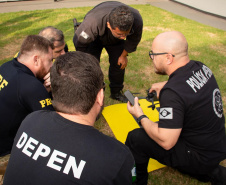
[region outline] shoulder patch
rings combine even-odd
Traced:
[[[89,37],[89,36],[86,32],[82,31],[80,34],[80,37],[81,35],[84,39],[88,39]]]
[[[223,105],[221,97],[220,91],[217,87],[213,92],[213,108],[216,115],[220,118],[222,118],[223,114]]]
[[[173,119],[173,108],[171,108],[167,107],[169,108],[160,108],[159,115],[159,119]]]

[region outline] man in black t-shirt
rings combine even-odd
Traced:
[[[75,32],[73,40],[75,47],[77,51],[81,51],[92,54],[94,56],[100,61],[101,52],[104,47],[109,55],[109,77],[111,93],[111,98],[118,100],[122,102],[127,102],[126,97],[122,93],[124,79],[125,69],[128,62],[127,57],[128,53],[131,53],[135,51],[141,39],[142,35],[143,21],[139,11],[131,7],[120,2],[114,1],[108,1],[99,4],[87,13],[83,21],[79,26]]]
[[[1,114],[0,125],[0,157],[1,157],[10,153],[16,133],[23,119],[30,113],[39,110],[54,110],[51,104],[51,98],[49,94],[42,83],[40,82],[49,71],[52,64],[52,50],[53,46],[48,40],[40,36],[30,35],[23,42],[21,46],[20,53],[21,53],[19,57],[15,58],[11,61],[4,63],[0,68],[0,110]]]
[[[162,82],[153,85],[149,92],[156,91],[160,101],[159,122],[155,123],[145,116],[141,108],[138,103],[138,97],[135,98],[135,105],[131,106],[128,102],[128,109],[131,114],[136,117],[143,128],[134,130],[128,134],[126,144],[131,150],[134,156],[137,170],[137,184],[141,185],[147,184],[147,167],[149,158],[153,158],[164,164],[175,168],[184,173],[186,173],[202,181],[210,181],[213,183],[226,184],[226,168],[218,164],[226,158],[226,146],[225,121],[220,91],[212,71],[205,65],[201,62],[190,60],[188,54],[188,45],[185,37],[179,32],[173,31],[160,34],[153,40],[152,49],[149,54],[153,62],[156,73],[170,76],[168,82]]]
[[[78,52],[70,52],[58,57],[53,65],[50,72],[51,76],[51,83],[53,99],[52,103],[56,111],[37,111],[29,115],[22,123],[20,128],[17,133],[8,166],[5,174],[4,185],[9,185],[13,184],[22,185],[26,184],[39,185],[48,185],[52,184],[57,185],[67,184],[100,185],[128,185],[132,184],[132,176],[131,171],[134,165],[134,160],[130,151],[127,147],[118,141],[101,133],[93,127],[103,108],[104,100],[104,91],[103,74],[100,68],[99,63],[92,55],[77,51]]]

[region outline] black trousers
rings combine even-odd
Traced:
[[[110,83],[109,85],[111,90],[111,93],[117,93],[121,90],[122,90],[124,86],[123,85],[124,79],[125,69],[121,70],[119,65],[117,65],[118,61],[118,59],[121,55],[124,49],[124,40],[119,40],[116,44],[108,45],[103,45],[100,39],[98,37],[95,41],[91,42],[84,52],[91,54],[97,58],[100,62],[100,58],[103,48],[105,48],[108,54],[109,58],[109,63],[110,63],[108,75]]]
[[[187,147],[182,139],[179,139],[176,145],[172,149],[168,150],[163,149],[162,147],[158,145],[155,141],[150,138],[142,128],[131,131],[128,135],[125,144],[129,147],[134,157],[136,165],[137,179],[137,185],[146,185],[148,178],[147,168],[148,164],[150,158],[154,159],[165,165],[175,168],[181,172],[189,175],[199,180],[207,183],[210,179],[208,175],[213,169],[217,167],[218,163],[210,166],[205,165],[200,162],[198,154]]]

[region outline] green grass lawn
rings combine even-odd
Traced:
[[[153,65],[149,58],[148,51],[150,50],[151,44],[155,36],[161,32],[175,30],[182,32],[187,39],[189,46],[189,51],[190,59],[201,61],[211,69],[217,80],[221,92],[224,105],[224,110],[226,110],[226,80],[225,76],[226,72],[226,32],[222,30],[216,29],[179,16],[149,5],[133,5],[131,6],[139,10],[143,18],[144,23],[143,36],[136,52],[130,54],[128,58],[129,60],[126,72],[124,86],[125,90],[129,89],[133,92],[137,92],[141,93],[140,96],[146,96],[146,90],[150,87],[152,83],[167,80],[167,76],[161,76],[154,73]],[[63,31],[70,51],[75,51],[72,40],[74,31],[72,19],[76,17],[78,21],[82,21],[84,16],[93,7],[83,7],[81,8],[59,9],[9,13],[0,14],[0,45],[1,49],[0,56],[0,65],[12,59],[12,58],[19,49],[23,39],[30,34],[37,34],[44,27],[51,25]],[[166,167],[162,169],[149,173],[149,184],[156,185],[168,184],[173,185],[185,184],[189,185],[202,184],[211,184],[209,183],[202,183],[185,175],[180,174],[174,169]],[[101,57],[101,66],[104,72],[106,85],[109,85],[108,74],[108,56],[104,50]],[[96,128],[108,135],[113,136],[112,133],[103,117],[96,123]],[[109,97],[110,93],[109,88],[106,88],[105,97],[105,105],[107,106],[118,102],[110,99]],[[226,167],[226,160],[221,163]]]

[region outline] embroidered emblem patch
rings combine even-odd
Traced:
[[[81,35],[84,39],[88,39],[89,37],[89,36],[86,32],[82,31],[80,34],[80,37]]]
[[[222,117],[223,113],[223,106],[221,96],[220,91],[219,89],[215,89],[213,92],[213,108],[216,115],[220,118]]]
[[[173,109],[171,108],[160,108],[159,117],[159,119],[173,119]]]

